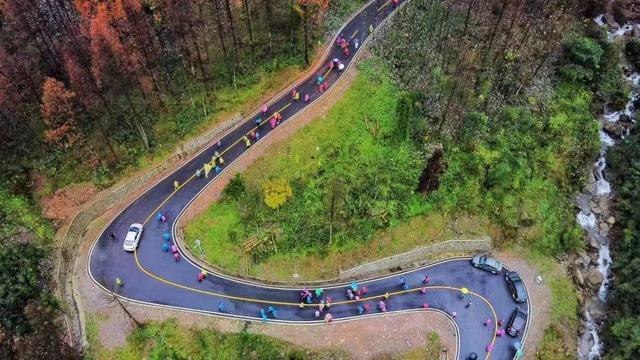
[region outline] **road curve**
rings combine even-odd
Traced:
[[[131,202],[106,226],[91,248],[87,269],[92,280],[102,289],[137,303],[255,321],[261,321],[260,311],[273,305],[277,310],[277,320],[270,316],[268,321],[301,325],[317,325],[323,323],[313,316],[319,302],[300,308],[300,289],[264,285],[233,278],[222,274],[209,273],[204,281],[199,282],[196,275],[202,270],[184,254],[181,261],[175,262],[171,254],[162,251],[163,233],[172,233],[175,219],[217,176],[213,170],[207,178],[194,176],[195,172],[211,161],[214,150],[221,152],[228,165],[250,150],[240,138],[256,129],[256,117],[255,113],[221,137],[221,149],[213,143]],[[514,357],[513,345],[517,342],[524,342],[523,338],[496,337],[496,323],[502,319],[507,320],[515,306],[506,287],[503,276],[496,276],[470,267],[468,259],[456,258],[399,274],[360,281],[358,285],[369,289],[360,302],[371,307],[364,315],[358,315],[356,305],[346,297],[346,283],[324,288],[324,296],[331,296],[333,306],[328,310],[336,321],[346,321],[385,314],[375,310],[379,301],[384,301],[390,312],[413,311],[438,311],[447,315],[456,324],[458,345],[457,358],[464,359],[473,351],[481,358],[510,359]],[[318,71],[279,95],[267,104],[269,109],[258,129],[263,138],[272,132],[270,121],[276,111],[282,115],[282,122],[288,121],[323,95],[316,84],[316,74],[323,74],[330,90],[340,79],[342,72],[328,69],[328,65],[334,57],[340,59],[348,70],[355,55],[370,38],[370,26],[376,29],[397,10],[392,3],[385,0],[372,0],[357,12],[343,27],[339,33],[344,37],[352,39],[349,57],[337,46],[330,46]],[[136,253],[127,253],[122,248],[123,238],[130,224],[136,222],[145,224],[145,230]],[[307,93],[312,97],[309,102],[292,100],[291,91],[295,87],[303,98]],[[159,211],[168,218],[165,223],[156,221],[155,216]],[[463,286],[471,291],[464,300],[458,296]],[[421,290],[426,274],[430,279],[424,294]],[[408,289],[404,290],[400,284],[400,277],[406,279]],[[116,278],[121,279],[125,286],[118,287],[115,283]],[[217,311],[219,302],[224,303],[224,312]],[[174,191],[174,180],[180,181],[181,186]],[[354,45],[356,38],[361,45],[357,50]],[[401,0],[399,8],[405,5],[408,0]],[[110,237],[113,232],[117,235],[115,240]],[[525,310],[531,311],[528,302]],[[488,318],[491,325],[484,325]],[[469,300],[472,306],[466,307]]]

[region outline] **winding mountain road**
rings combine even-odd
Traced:
[[[226,167],[251,149],[241,138],[256,129],[258,111],[222,136],[220,149],[214,142],[172,173],[155,184],[125,207],[104,229],[91,248],[88,270],[90,276],[99,287],[108,292],[114,291],[122,298],[142,304],[185,310],[261,322],[260,310],[273,306],[277,309],[277,320],[270,316],[268,322],[280,322],[302,325],[321,324],[313,315],[319,304],[316,297],[314,304],[300,307],[300,289],[265,285],[210,272],[201,283],[196,278],[201,269],[181,250],[182,260],[176,263],[171,254],[162,251],[163,233],[175,234],[174,221],[202,191],[217,178],[215,171],[210,172],[208,178],[195,176],[196,171],[212,160],[214,151],[219,151],[226,161]],[[369,312],[358,316],[357,305],[346,297],[346,283],[324,288],[324,296],[332,297],[332,307],[324,312],[330,312],[335,321],[353,320],[364,317],[385,315],[376,308],[379,301],[384,301],[390,311],[439,311],[456,323],[458,346],[457,358],[465,359],[474,351],[480,358],[509,359],[514,358],[514,343],[523,342],[524,338],[496,337],[497,323],[500,319],[507,320],[515,306],[506,287],[504,278],[471,267],[468,259],[455,258],[400,274],[361,281],[357,285],[367,287],[368,291],[359,302],[370,306]],[[270,120],[276,112],[282,115],[282,122],[295,121],[294,117],[322,95],[317,84],[317,74],[322,74],[330,92],[343,73],[337,69],[329,70],[328,65],[335,57],[344,62],[346,72],[352,64],[353,58],[371,36],[370,27],[376,29],[397,10],[391,1],[373,0],[366,5],[345,24],[339,33],[351,40],[349,57],[337,46],[329,46],[320,69],[313,75],[301,81],[269,102],[268,111],[258,129],[263,138],[279,128],[271,129]],[[146,226],[138,249],[134,253],[125,252],[122,247],[123,238],[131,223],[142,223]],[[290,94],[295,87],[301,94],[301,101],[295,101]],[[420,291],[426,274],[431,278],[424,294]],[[472,291],[463,300],[459,296],[462,286]],[[157,221],[155,215],[160,212],[168,217],[166,222]],[[400,277],[404,277],[408,286],[406,290],[400,285]],[[217,311],[219,302],[224,303],[224,312]],[[124,286],[117,287],[116,278],[122,279]],[[302,100],[307,93],[312,97],[308,103]],[[177,190],[173,188],[176,180],[181,184]],[[408,0],[403,0],[398,7],[402,7]],[[356,38],[361,45],[355,49]],[[115,240],[110,237],[113,232],[117,235]],[[484,325],[487,319],[491,320],[490,325]],[[465,307],[469,299],[473,305]]]

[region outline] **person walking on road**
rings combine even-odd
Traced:
[[[403,277],[401,277],[400,280],[400,284],[403,290],[408,290],[408,286],[405,278]]]
[[[205,270],[201,270],[201,272],[199,272],[197,277],[198,281],[198,282],[202,282],[206,277],[206,275],[207,275]]]
[[[277,313],[277,311],[275,307],[271,306],[268,307],[268,312],[271,314],[274,319],[276,319],[278,318]]]

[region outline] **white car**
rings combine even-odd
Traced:
[[[143,224],[135,223],[130,226],[124,241],[123,247],[125,251],[130,251],[128,252],[134,251],[137,247],[143,231]]]

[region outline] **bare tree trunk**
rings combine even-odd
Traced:
[[[219,40],[222,48],[224,57],[226,58],[227,56],[227,52],[224,40],[224,31],[218,3],[218,0],[210,0],[210,1],[214,7],[214,8],[216,15],[217,20],[216,22],[217,24]]]
[[[252,60],[255,61],[255,52],[253,36],[252,28],[250,11],[249,7],[248,0],[244,0],[243,2],[246,16],[247,27],[249,35],[251,52],[252,56]]]
[[[233,20],[233,16],[229,0],[225,0],[225,3],[227,15],[230,27],[234,48],[235,59],[237,60],[239,43],[238,42],[235,30],[235,28]]]

